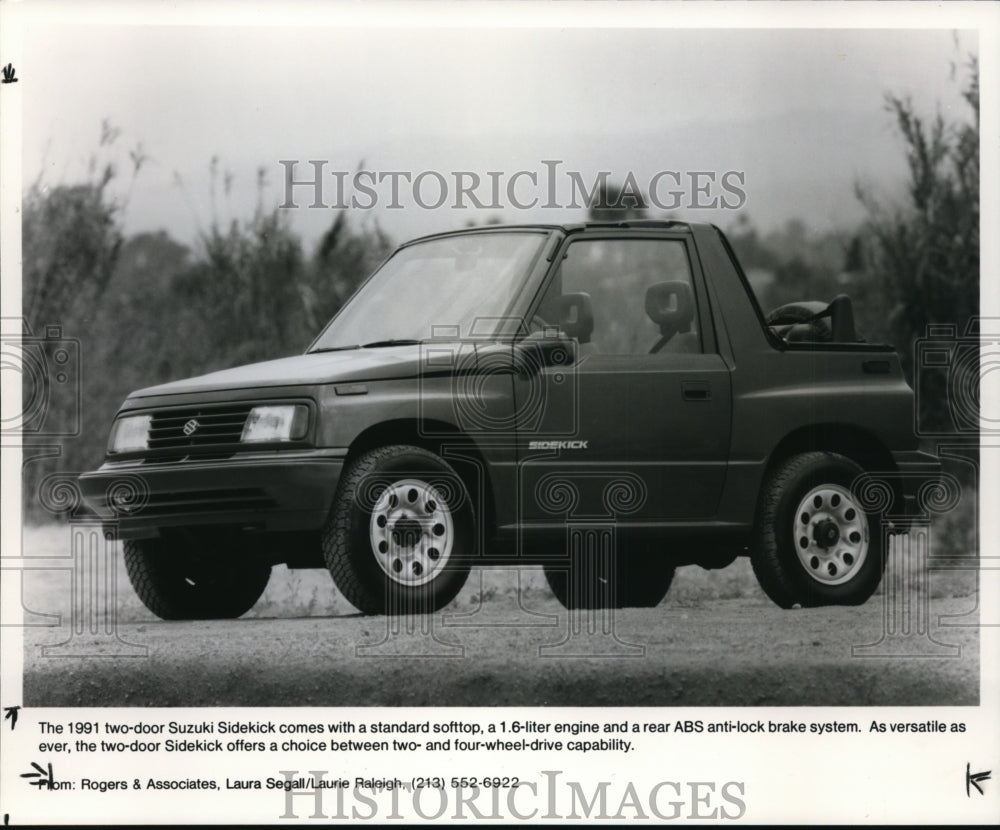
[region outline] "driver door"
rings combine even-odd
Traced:
[[[686,235],[588,235],[569,241],[532,318],[532,329],[554,328],[578,341],[578,359],[572,367],[548,366],[514,381],[517,410],[532,414],[518,424],[518,452],[523,523],[564,523],[569,516],[647,525],[703,520],[716,514],[725,478],[730,437],[731,395],[729,368],[716,350],[704,299],[699,297],[691,253]],[[558,495],[560,485],[572,498],[569,512]],[[525,406],[529,399],[542,405]]]

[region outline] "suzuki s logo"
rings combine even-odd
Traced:
[[[182,429],[185,436],[189,436],[193,434],[200,426],[199,422],[195,419],[191,419],[185,423]]]
[[[572,441],[533,441],[529,442],[528,450],[560,450],[567,449],[584,450],[588,449],[588,440],[574,440]]]

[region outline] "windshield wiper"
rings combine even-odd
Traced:
[[[386,340],[374,341],[362,345],[362,348],[374,348],[407,345],[417,345],[422,341],[414,339],[388,339]]]
[[[312,354],[328,352],[332,352],[346,350],[352,350],[360,348],[360,345],[349,345],[347,346],[319,347],[311,350],[306,354]]]

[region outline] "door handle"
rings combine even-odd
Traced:
[[[687,401],[707,401],[711,400],[711,393],[710,384],[705,381],[691,381],[689,382],[682,382],[682,398]]]

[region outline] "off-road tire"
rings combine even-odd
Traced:
[[[239,617],[251,609],[263,593],[269,580],[271,568],[269,564],[251,555],[228,549],[214,550],[207,543],[200,552],[197,546],[191,546],[174,537],[126,541],[123,545],[125,567],[131,584],[142,603],[155,615],[165,620],[231,619]]]
[[[558,601],[568,609],[592,608],[655,608],[667,594],[676,570],[664,557],[644,548],[632,551],[624,551],[616,557],[616,567],[613,579],[609,578],[607,562],[592,555],[580,554],[573,556],[568,564],[545,564],[544,571],[546,581]]]
[[[751,549],[751,564],[761,588],[779,607],[841,605],[861,605],[872,595],[880,583],[886,563],[879,517],[865,512],[851,490],[852,483],[863,471],[857,464],[844,456],[827,452],[809,452],[790,457],[770,472],[762,487]]]
[[[422,448],[406,445],[391,445],[367,451],[348,464],[341,477],[334,501],[321,535],[324,560],[338,589],[350,603],[363,613],[401,615],[431,613],[448,605],[466,583],[476,540],[474,506],[463,480],[445,460]],[[396,506],[392,506],[392,496],[398,494]]]

